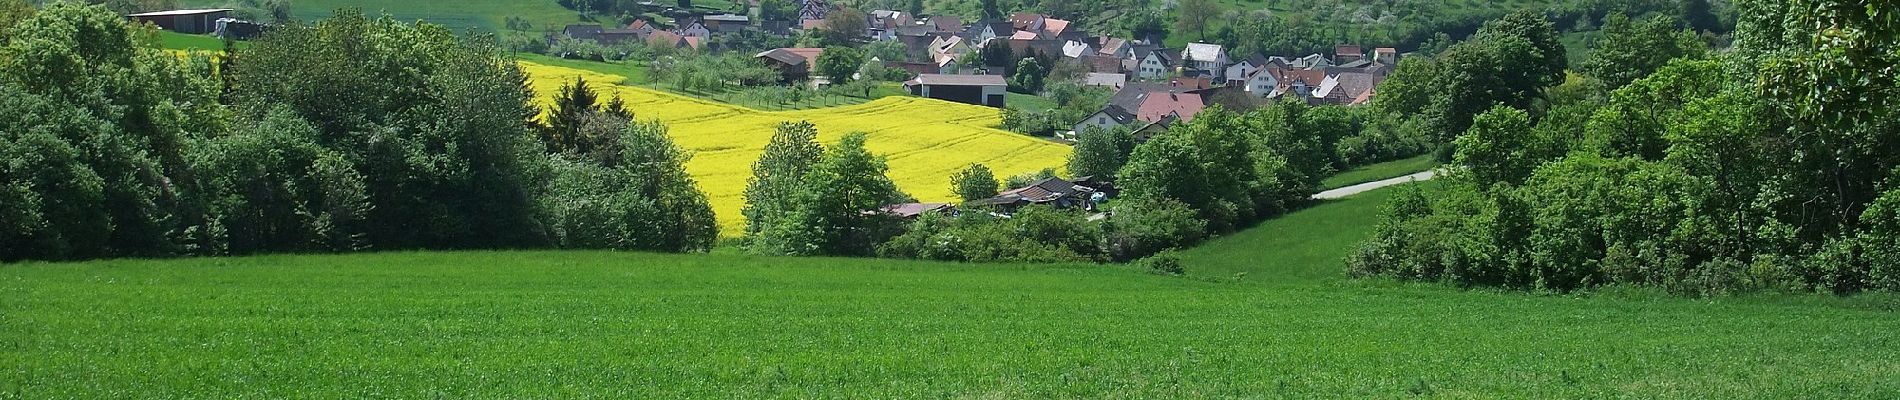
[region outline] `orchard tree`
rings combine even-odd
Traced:
[[[848,47],[835,46],[826,48],[816,61],[817,65],[817,73],[826,77],[832,85],[841,85],[851,82],[854,74],[858,72],[865,62],[865,54],[860,50]]]
[[[999,183],[989,168],[981,164],[973,164],[967,168],[959,171],[951,176],[951,188],[963,201],[969,201],[995,197],[998,193]]]
[[[1222,17],[1223,12],[1218,4],[1213,0],[1183,0],[1179,5],[1177,11],[1179,16],[1175,26],[1179,31],[1188,31],[1197,32],[1197,40],[1205,40],[1207,36],[1207,29],[1212,22]]]

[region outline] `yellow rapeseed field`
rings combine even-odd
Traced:
[[[869,150],[889,158],[888,176],[904,191],[926,202],[949,202],[955,199],[948,182],[951,173],[976,162],[991,168],[999,178],[1064,165],[1071,147],[996,129],[1001,119],[995,108],[913,97],[891,97],[856,105],[820,109],[773,112],[696,99],[645,88],[616,85],[625,78],[576,69],[522,62],[523,69],[531,75],[537,102],[545,106],[562,85],[580,75],[604,96],[619,96],[640,119],[657,119],[668,124],[675,142],[693,154],[687,169],[710,198],[725,237],[742,234],[743,191],[755,162],[773,134],[776,124],[789,121],[810,121],[820,130],[820,140],[829,146],[847,132],[867,132]]]

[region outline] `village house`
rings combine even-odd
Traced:
[[[645,20],[639,20],[637,19],[628,25],[625,29],[633,32],[641,38],[643,39],[657,30],[652,24]]]
[[[1251,77],[1266,66],[1265,58],[1257,55],[1238,61],[1226,68],[1224,75],[1224,84],[1229,85],[1239,85],[1243,84]]]
[[[933,16],[927,19],[924,24],[930,33],[946,36],[964,34],[967,30],[958,16]]]
[[[1395,48],[1386,47],[1382,48],[1376,48],[1373,53],[1373,60],[1375,63],[1389,66],[1396,66],[1399,59],[1399,54]]]
[[[1123,64],[1121,60],[1114,57],[1095,55],[1082,57],[1079,61],[1087,68],[1089,73],[1120,74],[1125,74],[1127,71],[1122,68]]]
[[[1182,67],[1186,69],[1198,70],[1208,75],[1216,75],[1223,74],[1230,60],[1223,47],[1217,44],[1199,43],[1190,43],[1185,50],[1181,53]]]
[[[1195,93],[1171,92],[1152,92],[1145,96],[1140,106],[1135,113],[1138,120],[1151,122],[1160,121],[1165,118],[1172,117],[1184,122],[1191,122],[1195,116],[1205,109],[1206,105],[1201,95]]]
[[[691,21],[673,32],[680,36],[688,38],[696,38],[702,40],[711,38],[712,31],[699,21]]]
[[[1091,128],[1106,130],[1127,126],[1137,123],[1139,120],[1134,113],[1120,106],[1109,104],[1099,111],[1084,118],[1073,125],[1071,131],[1077,134],[1085,133]]]
[[[905,90],[912,95],[969,104],[1001,108],[1005,106],[1006,80],[1000,75],[958,75],[924,74],[904,83]]]
[[[1287,69],[1304,70],[1318,70],[1335,65],[1332,61],[1320,54],[1315,53],[1311,55],[1291,60]]]
[[[1332,61],[1337,64],[1345,64],[1365,60],[1365,53],[1361,47],[1356,45],[1340,45],[1336,46],[1334,56]]]
[[[1085,56],[1093,55],[1096,49],[1091,45],[1083,41],[1077,40],[1069,40],[1064,42],[1061,53],[1064,57],[1078,60]]]
[[[1278,84],[1273,92],[1268,94],[1267,98],[1279,99],[1289,95],[1301,99],[1305,99],[1312,104],[1312,92],[1320,87],[1326,80],[1327,76],[1323,70],[1281,70],[1277,78]]]
[[[1241,83],[1243,91],[1255,98],[1263,98],[1275,92],[1279,87],[1279,82],[1278,76],[1285,70],[1274,67],[1266,67],[1257,70]]]
[[[1382,81],[1382,78],[1376,75],[1364,73],[1341,73],[1326,78],[1312,93],[1315,102],[1321,104],[1344,105],[1361,105],[1370,100],[1372,91],[1375,85]]]
[[[901,11],[887,10],[874,10],[866,15],[867,21],[867,37],[878,41],[895,40],[898,29],[913,25],[914,19],[907,13]]]
[[[1096,55],[1106,57],[1117,59],[1125,59],[1131,57],[1131,47],[1127,40],[1110,37],[1101,37],[1094,40],[1096,51]]]
[[[1169,51],[1162,49],[1149,49],[1140,55],[1140,60],[1133,70],[1136,76],[1144,80],[1152,80],[1170,76],[1172,67],[1174,63]]]

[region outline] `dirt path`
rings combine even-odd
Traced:
[[[1400,177],[1354,185],[1321,192],[1311,198],[1318,200],[1328,200],[1339,199],[1381,188],[1418,181],[1424,181],[1432,179],[1437,175],[1436,170],[1431,170]]]

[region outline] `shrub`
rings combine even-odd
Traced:
[[[1166,252],[1144,258],[1134,263],[1139,269],[1162,275],[1177,276],[1185,275],[1185,269],[1177,255],[1170,252]]]

